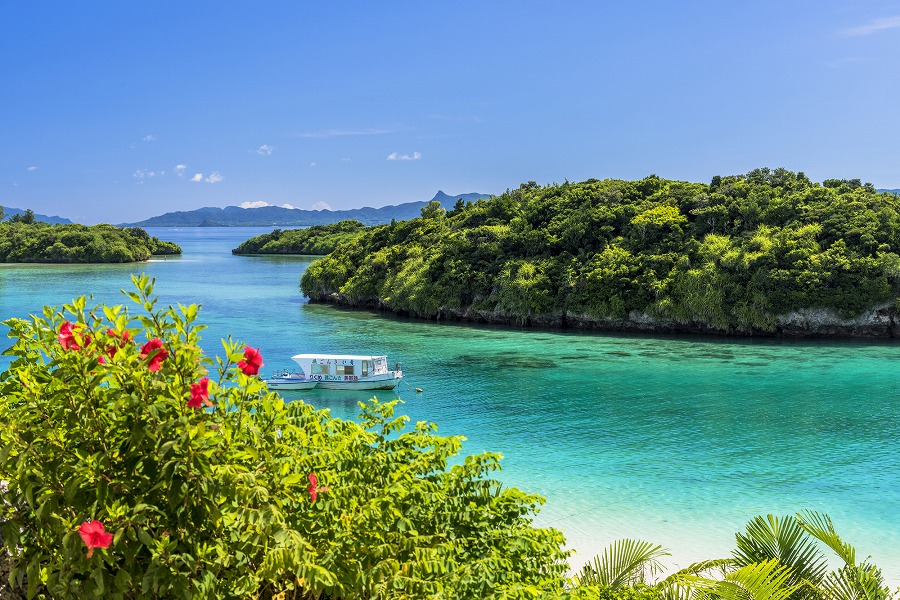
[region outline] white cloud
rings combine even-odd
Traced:
[[[290,209],[297,209],[297,207],[287,203],[280,205],[281,208]]]
[[[179,164],[174,167],[174,172],[177,176],[182,177],[183,177],[187,166],[183,164]]]
[[[885,30],[900,28],[900,16],[895,16],[877,19],[867,24],[851,28],[845,30],[845,35],[850,36],[867,36]]]
[[[145,169],[138,169],[133,173],[133,177],[140,180],[147,178],[151,178],[159,176],[165,176],[165,170],[153,171]]]
[[[349,136],[372,135],[378,135],[390,133],[392,131],[388,129],[367,128],[363,129],[332,129],[314,132],[307,132],[300,134],[300,137],[309,138],[323,138]]]
[[[271,155],[277,147],[265,144],[255,150],[256,153],[260,155]]]
[[[32,172],[37,171],[39,167],[31,165],[33,166],[27,166],[27,171]]]
[[[244,202],[239,205],[240,208],[248,209],[253,208],[260,208],[269,206],[273,206],[269,203],[264,201],[255,201],[251,202],[247,201],[249,202]]]
[[[204,177],[203,173],[195,173],[190,181],[200,183],[198,182],[215,183],[221,182],[224,179],[219,172],[212,172],[208,177]]]
[[[323,201],[321,201],[312,205],[311,209],[314,210],[332,210],[332,207],[327,203]]]
[[[317,165],[317,163],[316,162],[312,162],[308,165],[311,167],[316,167]]]
[[[156,141],[157,138],[155,134],[150,134],[142,138],[142,141],[149,142]]]
[[[387,160],[392,161],[400,160],[401,161],[411,161],[418,160],[422,157],[422,153],[415,151],[412,155],[404,154],[399,154],[398,152],[394,152],[387,156]]]

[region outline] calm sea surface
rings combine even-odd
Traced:
[[[466,436],[465,452],[498,451],[504,455],[502,481],[548,498],[537,523],[560,528],[578,554],[571,562],[577,567],[615,538],[634,537],[661,543],[672,551],[671,567],[729,554],[736,532],[755,514],[789,514],[808,508],[830,514],[839,532],[864,556],[871,555],[894,585],[900,585],[900,343],[812,342],[609,335],[491,328],[415,321],[308,304],[299,292],[299,278],[311,259],[302,257],[235,257],[229,251],[248,238],[271,230],[259,228],[150,229],[152,235],[181,244],[184,256],[135,265],[33,266],[0,265],[0,317],[24,316],[82,295],[93,295],[95,302],[125,303],[119,289],[130,288],[130,274],[144,272],[156,278],[161,303],[201,303],[207,353],[221,352],[219,339],[228,335],[260,348],[266,363],[264,370],[293,367],[289,356],[302,352],[386,354],[402,364],[407,380],[398,392],[411,419],[436,421],[440,433]],[[352,419],[369,392],[314,391],[285,393],[331,411],[334,416]],[[382,401],[396,397],[392,392],[377,392]]]

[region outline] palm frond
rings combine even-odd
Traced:
[[[862,564],[860,565],[848,565],[829,574],[820,586],[825,600],[889,600],[892,596],[890,590],[884,584],[880,570],[873,565]]]
[[[603,550],[602,554],[595,556],[593,560],[587,563],[575,577],[579,582],[586,585],[603,585],[614,589],[636,583],[646,583],[648,578],[661,571],[663,567],[658,559],[671,554],[661,546],[640,540],[623,539],[615,541]]]
[[[713,571],[718,571],[723,577],[737,566],[738,562],[733,558],[725,558],[723,559],[711,559],[694,563],[672,574],[661,583],[665,584],[668,581],[684,575],[699,575]]]
[[[792,568],[780,564],[776,558],[767,561],[746,565],[726,575],[724,579],[720,580],[688,576],[692,580],[691,587],[697,592],[696,596],[703,598],[718,598],[722,600],[786,600],[804,584],[789,584]]]
[[[830,548],[848,565],[856,565],[856,552],[854,547],[848,543],[844,542],[836,532],[829,516],[813,511],[804,511],[797,514],[797,522],[806,532],[824,543]]]
[[[826,559],[815,542],[798,520],[790,516],[782,517],[766,516],[757,516],[746,525],[746,533],[736,533],[737,547],[733,554],[739,565],[744,566],[777,560],[779,564],[790,568],[789,578],[792,585],[798,585],[805,580],[815,586],[823,579],[827,571]]]

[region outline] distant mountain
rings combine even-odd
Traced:
[[[881,193],[886,192],[895,194],[900,195],[900,189],[878,189],[877,192]]]
[[[238,226],[307,226],[331,224],[344,220],[357,220],[367,225],[389,223],[391,219],[407,220],[420,216],[420,210],[427,202],[413,202],[394,206],[331,211],[327,210],[317,211],[270,206],[255,208],[243,208],[235,206],[202,208],[191,211],[180,211],[168,213],[139,222],[126,224],[127,226],[150,227],[215,227]]]
[[[57,216],[49,216],[35,213],[35,219],[38,221],[53,224],[69,224],[73,223],[71,220]],[[6,219],[14,215],[26,213],[24,209],[3,206],[4,215]]]
[[[388,224],[392,219],[399,221],[408,220],[419,217],[422,209],[428,202],[421,201],[375,208],[366,207],[357,209],[341,210],[316,210],[291,209],[274,206],[254,208],[243,208],[235,206],[202,208],[191,211],[180,211],[168,213],[139,222],[124,224],[122,226],[153,227],[213,227],[236,226],[309,226],[330,224],[345,220],[356,220],[368,225]],[[461,194],[457,196],[450,196],[439,190],[433,199],[450,209],[458,198],[471,201],[490,196],[485,194]]]

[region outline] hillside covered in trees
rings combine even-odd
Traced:
[[[263,234],[249,239],[242,243],[231,252],[236,255],[249,254],[293,254],[324,255],[329,253],[342,243],[354,240],[364,232],[366,227],[363,223],[353,220],[346,220],[334,224],[313,226],[305,229],[286,230],[276,229],[269,234]]]
[[[313,300],[363,307],[376,307],[419,317],[536,325],[667,331],[701,331],[709,333],[894,336],[900,277],[900,197],[856,180],[827,180],[820,185],[786,169],[757,169],[745,175],[716,177],[708,184],[666,180],[653,176],[638,181],[600,180],[539,186],[532,182],[488,200],[460,203],[447,212],[435,202],[422,210],[422,218],[374,228],[310,266],[301,280],[302,292]]]
[[[153,255],[181,254],[181,248],[174,243],[162,241],[139,228],[121,228],[105,224],[90,226],[75,224],[51,224],[40,222],[28,217],[26,212],[26,217],[0,222],[0,262],[13,263],[118,263],[142,261],[149,259]]]

